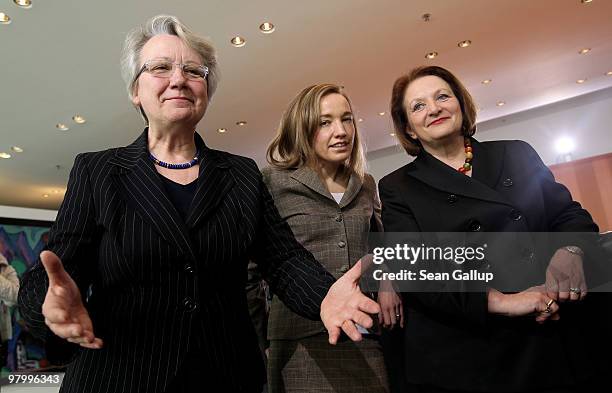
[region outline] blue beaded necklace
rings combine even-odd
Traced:
[[[196,154],[194,158],[190,161],[186,163],[176,164],[167,163],[158,159],[151,153],[149,153],[151,159],[156,165],[169,169],[185,169],[190,168],[197,164],[199,160],[199,151],[196,151]]]

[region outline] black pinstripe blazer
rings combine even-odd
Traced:
[[[248,259],[257,262],[270,286],[292,310],[312,319],[318,319],[320,303],[334,280],[294,238],[290,228],[280,217],[253,160],[207,148],[196,132],[195,139],[202,157],[196,191],[187,220],[183,221],[164,192],[158,174],[148,156],[146,128],[141,137],[127,147],[77,155],[70,177],[67,192],[50,235],[48,248],[57,254],[84,294],[90,286],[92,291],[86,305],[92,319],[96,335],[104,340],[104,349],[90,350],[63,343],[75,351],[62,386],[61,392],[161,392],[177,372],[188,350],[198,346],[203,380],[206,385],[221,383],[226,391],[238,392],[261,384],[265,375],[256,337],[249,317],[245,293]],[[46,327],[40,310],[49,284],[43,266],[38,262],[24,277],[19,297],[20,310],[32,332],[53,342],[59,340]]]

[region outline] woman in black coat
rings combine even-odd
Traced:
[[[537,154],[527,143],[520,141],[479,142],[474,139],[476,111],[471,96],[456,77],[442,67],[418,67],[396,81],[393,88],[391,107],[396,133],[402,146],[415,160],[383,178],[379,183],[385,232],[597,232],[598,228],[589,215],[554,178]],[[552,250],[540,280],[532,287],[504,293],[490,286],[476,292],[403,293],[406,325],[403,336],[404,372],[409,391],[446,392],[450,391],[497,392],[560,391],[581,391],[595,369],[591,364],[589,334],[593,326],[588,301],[584,299],[587,289],[582,264],[585,246],[578,237],[575,243],[560,244]],[[533,259],[533,250],[526,246],[517,249],[512,258],[505,258],[504,267],[518,268]]]

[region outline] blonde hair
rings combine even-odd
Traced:
[[[330,94],[340,94],[346,99],[352,112],[352,105],[349,98],[341,86],[333,84],[316,84],[303,89],[291,102],[283,114],[275,137],[270,144],[267,150],[267,160],[273,167],[285,169],[302,167],[318,160],[313,145],[315,134],[320,125],[320,105],[322,98]],[[352,121],[355,132],[352,151],[350,156],[344,164],[344,169],[349,172],[353,171],[363,179],[365,172],[365,160],[364,151],[354,117]]]

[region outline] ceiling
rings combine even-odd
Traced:
[[[75,154],[128,144],[143,130],[141,121],[127,97],[118,66],[121,47],[126,32],[153,15],[164,13],[176,15],[198,33],[209,36],[217,46],[222,75],[220,86],[198,129],[210,146],[255,158],[260,165],[265,165],[264,152],[286,105],[297,92],[311,83],[332,82],[345,86],[354,103],[356,115],[364,120],[359,124],[370,152],[394,145],[390,116],[377,113],[387,112],[392,83],[399,75],[420,64],[435,64],[449,68],[461,78],[480,105],[479,122],[489,120],[592,92],[612,86],[612,77],[605,74],[612,69],[612,1],[596,0],[584,5],[580,0],[306,0],[185,0],[172,2],[159,0],[51,1],[34,0],[31,9],[20,9],[10,0],[0,0],[0,11],[12,17],[12,24],[0,25],[0,152],[11,153],[12,159],[0,159],[0,205],[56,209],[61,201]],[[273,34],[262,34],[257,27],[266,20],[277,26]],[[228,41],[237,34],[247,39],[244,48],[234,48]],[[78,113],[88,121],[80,126],[70,119]],[[64,123],[71,129],[62,132],[55,128],[56,123]],[[436,59],[425,59],[426,52],[438,51]],[[462,49],[456,44],[471,39],[472,45]],[[21,154],[9,150],[15,145],[25,149]],[[426,12],[432,15],[427,23],[421,18]],[[577,54],[583,48],[592,48],[586,55]],[[220,126],[229,130],[222,135],[216,131]],[[487,86],[480,82],[485,79],[493,80]],[[235,124],[246,120],[245,127]]]

